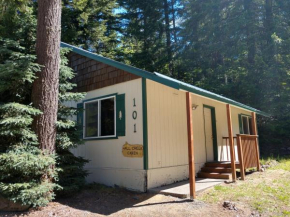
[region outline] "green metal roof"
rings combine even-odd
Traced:
[[[261,111],[233,100],[195,86],[178,80],[172,78],[156,72],[153,73],[119,62],[113,60],[96,54],[74,46],[66,43],[61,42],[61,47],[66,48],[70,48],[74,52],[78,54],[95,60],[103,63],[134,74],[138,76],[146,78],[173,88],[175,89],[188,91],[199,95],[219,101],[233,105],[251,111],[255,112],[258,114],[269,117],[270,115]]]

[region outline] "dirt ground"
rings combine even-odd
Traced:
[[[141,193],[131,192],[123,189],[113,188],[109,188],[98,185],[92,185],[76,195],[70,198],[63,199],[59,199],[51,203],[46,207],[38,209],[31,209],[27,212],[23,213],[0,213],[0,216],[5,216],[9,217],[14,216],[44,217],[51,216],[65,217],[92,216],[116,216],[120,217],[127,216],[164,216],[168,217],[173,216],[196,216],[209,217],[246,216],[270,216],[259,213],[250,205],[250,201],[245,196],[237,197],[235,201],[226,191],[222,192],[212,188],[198,194],[195,201],[157,194]],[[221,184],[220,188],[232,188],[236,189],[237,193],[248,191],[244,189],[240,191],[239,186],[253,185],[258,182],[264,182],[269,179],[271,180],[275,177],[279,176],[281,172],[270,171],[262,173],[258,172],[246,176],[248,181],[239,181],[234,184]],[[235,208],[231,207],[223,208],[223,202],[230,197],[235,205]],[[213,198],[215,202],[210,202]]]
[[[174,197],[157,194],[158,195],[145,193],[141,194],[119,189],[110,189],[86,189],[74,197],[65,199],[60,199],[54,202],[52,202],[46,207],[37,210],[32,209],[24,213],[0,213],[0,216],[23,216],[36,217],[57,216],[61,217],[96,216],[147,216],[145,217],[154,216],[213,216],[217,217],[219,216],[223,217],[230,216],[247,216],[251,215],[251,211],[248,209],[240,209],[237,211],[231,210],[224,208],[222,204],[207,204],[198,200],[192,201],[188,199],[181,199]]]
[[[222,204],[210,205],[200,201],[193,201],[185,199],[181,199],[169,196],[146,194],[138,194],[125,191],[101,193],[87,190],[73,198],[52,202],[46,207],[36,210],[31,210],[25,213],[14,213],[12,214],[4,213],[0,216],[27,216],[31,217],[54,216],[66,217],[71,216],[122,216],[168,216],[222,216],[220,217],[229,216],[243,216],[245,211],[234,211],[223,208]]]

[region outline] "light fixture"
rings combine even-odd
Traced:
[[[192,105],[192,110],[196,110],[198,106],[199,105],[193,104]]]

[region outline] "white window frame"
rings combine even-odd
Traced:
[[[117,134],[116,133],[116,96],[110,96],[106,97],[100,98],[92,100],[91,100],[84,102],[83,122],[83,139],[97,139],[108,138],[112,138],[116,137]],[[110,99],[113,98],[114,100],[114,135],[105,136],[101,136],[101,101],[106,99]],[[98,136],[90,137],[86,137],[86,104],[92,103],[94,102],[98,102]]]
[[[253,117],[246,115],[241,115],[241,122],[242,126],[243,134],[247,135],[251,135],[250,121],[250,117],[251,118]],[[247,122],[248,128],[249,133],[247,134],[245,134],[244,129],[243,117],[247,118]]]

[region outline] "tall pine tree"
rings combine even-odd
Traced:
[[[42,175],[49,174],[53,179],[57,179],[57,175],[56,170],[51,170],[51,166],[56,163],[56,156],[45,154],[39,147],[37,136],[31,129],[31,125],[34,117],[41,114],[41,111],[32,107],[30,99],[32,84],[35,79],[35,73],[40,70],[40,66],[35,63],[37,57],[30,53],[33,49],[33,43],[35,39],[35,19],[32,13],[32,9],[26,5],[20,5],[16,2],[12,1],[1,6],[1,19],[8,21],[0,24],[0,127],[0,191],[1,196],[8,200],[1,200],[1,209],[11,209],[9,201],[17,202],[23,205],[44,206],[56,196],[52,193],[59,185],[42,179]]]
[[[36,109],[31,106],[31,98],[32,84],[36,77],[35,73],[39,71],[40,67],[36,62],[35,50],[36,22],[32,7],[29,1],[21,5],[16,2],[10,2],[3,5],[1,16],[1,20],[7,20],[0,23],[0,126],[0,196],[1,204],[0,209],[9,209],[9,201],[19,202],[24,205],[44,206],[55,197],[54,191],[57,190],[57,196],[69,195],[80,189],[84,185],[87,172],[83,170],[83,166],[87,161],[82,158],[76,157],[69,150],[75,147],[79,144],[81,144],[75,122],[69,120],[71,115],[75,115],[78,111],[76,109],[65,106],[64,101],[70,101],[79,100],[83,97],[84,93],[72,93],[71,91],[75,85],[69,82],[75,75],[67,65],[67,59],[64,54],[68,52],[64,50],[61,55],[60,78],[59,91],[60,89],[59,102],[59,108],[57,125],[56,148],[56,154],[50,155],[40,150],[37,137],[31,127],[33,117],[42,114],[40,110]],[[48,174],[54,181],[58,181],[58,185],[52,182],[48,182],[42,179],[44,174]],[[52,170],[52,165],[56,165],[56,169]],[[1,199],[6,197],[5,202]]]

